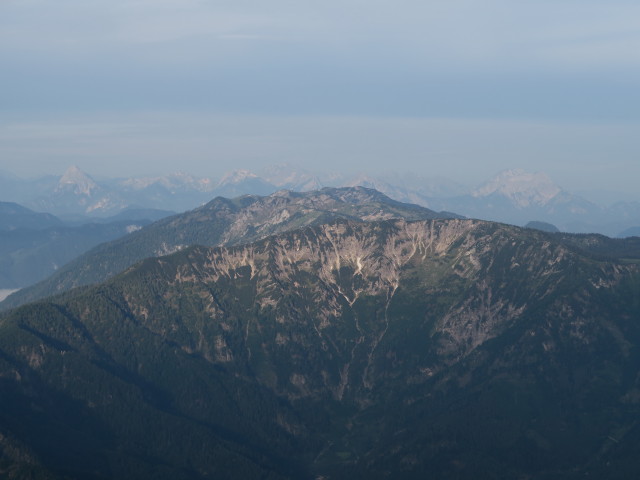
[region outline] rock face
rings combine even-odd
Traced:
[[[640,268],[637,263],[592,257],[544,232],[473,220],[390,220],[365,223],[342,219],[327,224],[303,228],[234,247],[191,247],[166,257],[147,259],[104,284],[14,310],[0,320],[0,403],[1,465],[11,464],[16,478],[28,471],[42,472],[42,478],[296,478],[584,478],[632,478],[638,475],[640,392]]]
[[[349,188],[329,188],[301,194],[282,190],[264,198],[256,195],[239,197],[232,200],[220,197],[197,209],[164,219],[125,238],[99,246],[57,271],[53,276],[37,285],[22,290],[2,303],[2,308],[9,308],[79,286],[100,282],[146,257],[170,254],[189,245],[232,245],[254,241],[270,235],[308,225],[314,225],[340,218],[362,221],[382,220],[396,218],[411,220],[435,218],[451,218],[454,214],[440,214],[425,208],[397,202],[374,190],[361,187]]]
[[[80,195],[90,197],[100,190],[100,188],[93,179],[83,172],[77,167],[77,166],[73,166],[68,168],[60,179],[54,192],[59,193],[69,191],[76,195]]]

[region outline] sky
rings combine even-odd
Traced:
[[[61,172],[74,163],[91,174],[117,176],[167,173],[178,170],[212,177],[234,168],[258,169],[265,165],[285,162],[305,168],[362,171],[410,170],[422,175],[445,176],[464,183],[479,183],[506,167],[545,172],[566,188],[636,191],[640,170],[640,3],[626,0],[420,0],[325,0],[321,2],[234,0],[93,0],[0,0],[0,169],[24,176]]]

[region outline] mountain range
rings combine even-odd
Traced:
[[[395,174],[376,176],[362,174],[351,176],[328,173],[315,174],[286,165],[268,167],[258,174],[245,170],[229,172],[219,179],[201,178],[182,173],[154,177],[95,180],[75,166],[71,167],[60,177],[46,177],[30,181],[4,176],[0,181],[4,194],[3,200],[17,202],[37,211],[47,212],[66,218],[111,216],[126,208],[150,208],[175,211],[184,211],[202,205],[217,196],[234,197],[245,194],[268,195],[279,190],[306,191],[316,190],[323,187],[362,186],[375,189],[398,201],[417,204],[438,211],[451,211],[467,217],[524,225],[532,220],[554,224],[562,231],[581,233],[601,233],[610,236],[625,235],[640,226],[640,201],[622,201],[609,205],[598,204],[564,190],[543,173],[533,173],[520,170],[509,170],[502,172],[474,188],[466,188],[447,179]]]
[[[155,214],[165,216],[167,212],[147,211],[126,211],[113,218],[114,222],[99,226],[92,224],[76,228],[38,232],[5,232],[5,255],[0,257],[5,266],[6,278],[0,286],[9,289],[24,287],[0,303],[0,310],[7,309],[81,286],[103,281],[147,257],[165,255],[195,244],[208,246],[240,244],[258,240],[270,235],[309,225],[317,225],[339,218],[357,221],[367,221],[397,218],[408,220],[440,218],[463,218],[449,212],[437,212],[420,206],[398,202],[375,190],[362,187],[346,187],[307,192],[280,191],[268,196],[247,195],[231,199],[219,197],[204,205],[191,211],[165,218],[143,228],[150,221],[141,220],[134,224],[120,221],[120,216],[141,218]],[[635,258],[640,251],[640,239],[636,237],[618,240],[595,234],[586,235],[558,234],[557,238],[590,254],[605,255],[609,252],[626,252]],[[543,222],[528,222],[526,227],[550,231],[558,230],[554,225]]]
[[[461,219],[353,219],[339,216],[240,245],[221,247],[189,246],[168,256],[145,259],[105,282],[15,309],[0,317],[0,468],[5,478],[74,479],[341,478],[536,478],[540,479],[637,478],[640,449],[640,263],[627,242],[604,237],[557,234],[484,221]],[[226,214],[217,216],[207,209],[193,211],[188,228],[180,216],[165,220],[163,229],[172,225],[176,234],[199,227],[220,222],[219,238],[248,238],[253,235],[238,218],[253,212],[255,222],[265,203],[295,203],[296,195],[225,200]],[[380,195],[364,189],[334,192],[338,195]],[[275,224],[256,222],[256,230],[276,232]],[[605,253],[583,250],[599,242]]]
[[[59,219],[51,214],[34,212],[34,211],[13,202],[0,202],[0,232],[11,231],[22,228],[39,230],[51,227],[62,226],[63,222]]]
[[[137,230],[170,213],[156,210],[126,210],[113,217],[93,219],[78,223],[66,222],[50,214],[38,213],[17,204],[8,202],[0,202],[0,290],[15,290],[35,283],[49,276],[60,267],[96,245],[122,236]]]
[[[442,218],[453,218],[457,215],[444,212],[438,213],[423,207],[397,202],[374,190],[358,187],[345,188],[327,188],[317,191],[301,193],[281,191],[265,197],[250,195],[229,199],[218,197],[205,205],[188,212],[165,218],[113,241],[103,243],[60,268],[52,275],[39,283],[16,292],[0,304],[1,308],[8,308],[80,286],[102,281],[147,257],[164,255],[195,244],[211,246],[247,243],[273,234],[298,228],[308,225],[317,225],[339,218],[357,221],[367,221],[400,218],[407,220]]]

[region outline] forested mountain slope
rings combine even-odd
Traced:
[[[1,469],[8,478],[101,478],[474,478],[634,478],[639,474],[640,436],[640,267],[633,263],[593,258],[543,232],[487,222],[453,219],[447,220],[357,222],[341,220],[271,236],[258,242],[227,248],[190,247],[167,257],[147,259],[107,282],[13,310],[0,319],[0,396]]]

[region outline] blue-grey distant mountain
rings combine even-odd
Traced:
[[[621,232],[617,235],[617,237],[622,238],[635,236],[640,237],[640,226],[636,227],[633,227]]]
[[[65,222],[49,213],[39,213],[12,202],[0,202],[0,289],[18,289],[40,281],[52,274],[60,267],[96,245],[128,234],[155,220],[165,217],[173,212],[148,209],[127,209],[113,217],[100,219],[96,222],[86,218],[76,222]]]
[[[215,195],[230,198],[248,194],[257,195],[268,195],[278,190],[277,187],[254,174],[246,170],[236,170],[225,175],[216,186],[213,190]]]
[[[583,198],[566,192],[557,185],[544,173],[532,173],[521,170],[508,170],[501,173],[468,194],[449,198],[430,198],[418,203],[433,209],[453,211],[469,217],[522,225],[534,218],[554,225],[563,231],[579,233],[602,233],[613,236],[625,228],[640,221],[640,208],[632,202],[622,202],[612,207],[604,207],[588,201]]]
[[[365,174],[361,174],[353,177],[341,178],[337,183],[343,186],[362,186],[375,189],[399,201],[426,206],[432,198],[448,198],[464,194],[466,189],[464,187],[449,180],[441,178],[431,178],[418,175],[409,175],[401,176],[397,174],[391,174],[383,176],[376,176]]]
[[[150,220],[140,219],[134,221],[130,220],[113,221],[102,223],[92,223],[73,226],[63,225],[39,229],[25,228],[20,228],[7,231],[0,231],[0,289],[17,289],[31,285],[48,277],[64,265],[98,244],[118,238],[133,232],[150,223]]]
[[[329,183],[324,183],[320,180],[319,176],[292,166],[288,164],[280,164],[267,167],[260,172],[260,176],[266,180],[269,184],[273,185],[280,190],[288,190],[302,192],[318,190],[326,186],[336,186]]]
[[[208,178],[198,178],[185,173],[180,172],[162,176],[114,179],[104,183],[124,198],[128,208],[150,208],[180,212],[194,208],[207,202],[214,196],[215,182]]]
[[[278,187],[245,170],[240,170],[228,173],[219,182],[208,178],[199,178],[183,173],[174,173],[167,176],[96,180],[75,166],[69,168],[55,183],[44,189],[40,190],[26,203],[34,208],[77,220],[83,217],[108,217],[128,209],[149,209],[179,211],[189,210],[205,203],[215,196],[226,196],[231,197],[247,194],[265,195],[275,192]]]
[[[114,214],[123,209],[126,204],[117,194],[106,187],[97,183],[87,174],[74,165],[68,169],[60,178],[52,191],[45,192],[30,203],[40,210],[47,211],[63,216],[78,214],[92,214],[97,213]]]
[[[608,205],[597,204],[564,190],[543,173],[533,173],[520,170],[506,170],[475,188],[468,188],[445,179],[397,173],[347,175],[327,172],[311,173],[285,164],[266,168],[259,175],[246,170],[235,170],[224,175],[221,179],[201,178],[184,173],[144,177],[96,180],[73,166],[61,177],[48,177],[32,181],[0,176],[0,186],[7,184],[5,200],[16,201],[38,211],[45,211],[61,216],[66,220],[80,221],[88,216],[96,218],[112,216],[125,209],[146,208],[181,212],[203,205],[216,196],[233,197],[245,194],[268,195],[278,190],[309,191],[324,187],[363,186],[376,189],[398,201],[417,204],[434,210],[455,212],[470,217],[523,225],[533,218],[556,225],[560,230],[581,233],[600,233],[613,236],[640,223],[640,203],[629,201]]]
[[[173,211],[153,209],[149,208],[128,208],[111,217],[101,218],[99,217],[92,220],[96,223],[107,223],[121,221],[140,221],[138,220],[155,221],[175,214],[178,212]]]
[[[34,179],[23,179],[8,175],[0,175],[0,194],[4,200],[9,200],[20,203],[38,211],[45,211],[61,217],[66,221],[82,222],[90,218],[103,218],[116,215],[124,210],[143,209],[173,211],[182,211],[193,208],[210,200],[215,184],[212,180],[193,177],[182,172],[159,177],[97,180],[73,165],[60,177],[50,176]]]
[[[47,213],[39,213],[18,204],[11,202],[0,202],[0,231],[9,231],[23,228],[39,230],[48,228],[54,226],[60,226],[64,224],[59,218]]]
[[[546,222],[536,221],[530,221],[523,227],[527,228],[539,230],[552,233],[559,232],[559,229],[554,225]]]
[[[0,200],[14,202],[24,206],[34,207],[30,203],[36,198],[44,192],[50,193],[54,190],[59,178],[53,175],[46,175],[41,177],[30,179],[22,178],[8,172],[0,171]]]

